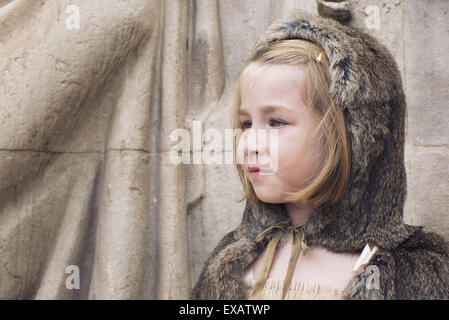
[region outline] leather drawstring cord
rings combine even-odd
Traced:
[[[256,238],[257,243],[261,242],[273,229],[280,229],[269,243],[267,247],[262,270],[258,275],[251,293],[250,300],[260,300],[261,298],[263,289],[265,285],[272,262],[277,245],[283,234],[283,230],[287,230],[289,232],[293,232],[293,241],[291,254],[286,275],[284,280],[282,298],[284,299],[289,288],[299,255],[302,251],[304,256],[308,249],[305,239],[305,234],[303,226],[281,225],[274,225],[261,232]]]

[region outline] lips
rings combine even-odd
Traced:
[[[249,172],[249,173],[252,178],[255,178],[259,176],[260,174],[260,169],[257,167],[250,167],[248,168]]]
[[[273,173],[273,171],[258,167],[248,167],[249,174],[253,177],[258,177],[262,175],[272,175]]]

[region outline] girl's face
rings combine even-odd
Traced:
[[[246,78],[242,79],[241,88],[241,103],[239,111],[239,119],[243,126],[243,132],[239,140],[237,150],[237,158],[243,169],[248,175],[257,196],[261,200],[268,203],[286,203],[285,196],[280,192],[295,192],[306,186],[322,167],[322,144],[320,139],[313,140],[313,133],[319,123],[319,119],[311,112],[302,99],[300,91],[300,79],[301,71],[300,67],[290,65],[278,64],[276,65],[267,65],[248,81]],[[277,144],[269,137],[272,130],[277,130]],[[262,141],[256,142],[259,129],[265,129],[265,135],[260,135]],[[259,173],[249,173],[251,167],[259,167]],[[267,169],[271,166],[271,170]]]

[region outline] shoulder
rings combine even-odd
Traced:
[[[390,252],[392,256],[395,266],[395,288],[397,299],[449,299],[449,242],[437,233],[424,231],[422,227],[413,227],[417,229],[410,237]]]
[[[231,231],[224,236],[212,252],[209,257],[204,264],[201,272],[190,294],[190,299],[214,299],[213,293],[208,290],[210,280],[210,276],[208,271],[208,267],[210,264],[212,259],[222,250],[234,240],[234,231]]]
[[[223,268],[220,268],[221,261],[220,256],[224,250],[230,246],[236,241],[235,236],[235,230],[224,235],[209,256],[209,257],[205,262],[202,268],[202,270],[190,294],[190,299],[198,300],[199,299],[203,300],[206,299],[217,299],[217,290],[220,286],[219,285],[220,279],[220,274],[223,270]]]

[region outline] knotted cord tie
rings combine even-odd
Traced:
[[[301,252],[305,255],[308,249],[305,239],[305,232],[303,226],[294,226],[286,224],[277,225],[271,226],[259,234],[256,238],[257,243],[261,242],[272,230],[279,229],[279,230],[269,243],[267,249],[264,260],[263,267],[256,280],[250,298],[252,300],[260,300],[261,298],[263,289],[265,285],[272,262],[276,248],[282,236],[284,229],[289,232],[293,232],[293,241],[291,254],[286,275],[284,280],[282,298],[284,299],[288,290],[289,289],[298,258]]]

